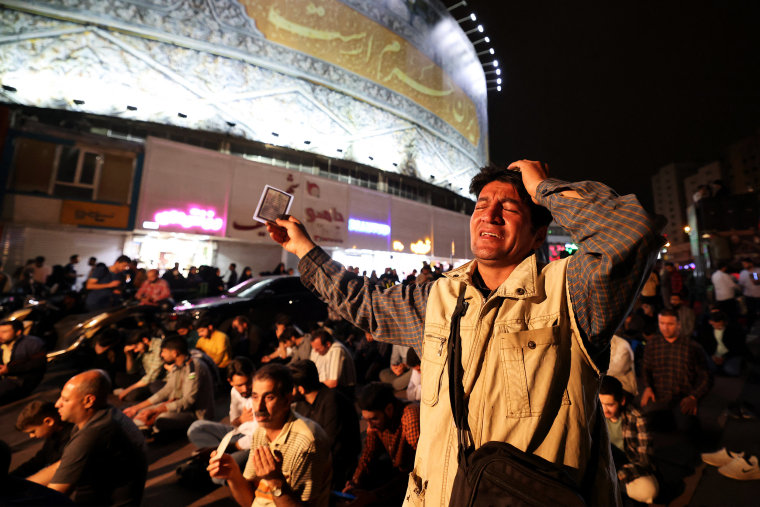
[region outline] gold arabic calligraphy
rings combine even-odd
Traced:
[[[268,39],[334,64],[379,83],[404,95],[435,114],[454,127],[474,145],[478,143],[480,134],[475,105],[440,67],[400,36],[336,0],[242,0],[247,12]]]

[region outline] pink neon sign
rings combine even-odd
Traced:
[[[223,218],[215,216],[215,211],[202,209],[195,207],[189,209],[188,213],[176,209],[164,210],[155,213],[153,224],[149,224],[156,228],[170,226],[179,226],[185,229],[196,228],[200,228],[206,231],[220,231],[223,227]],[[144,223],[145,226],[150,223]],[[148,228],[154,228],[149,225]]]

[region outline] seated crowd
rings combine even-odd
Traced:
[[[99,335],[88,369],[68,380],[55,404],[32,401],[18,414],[17,429],[44,441],[41,451],[11,473],[61,493],[78,503],[133,505],[141,502],[147,470],[146,444],[185,438],[197,449],[190,463],[200,463],[215,483],[224,484],[240,506],[306,503],[325,506],[342,496],[355,505],[401,505],[420,435],[420,359],[412,348],[375,342],[370,334],[338,321],[326,321],[302,330],[285,314],[276,316],[272,329],[260,331],[244,314],[222,324],[207,318],[148,324],[126,336],[116,328]],[[664,300],[645,296],[612,338],[609,369],[602,382],[599,396],[623,495],[636,502],[653,503],[663,484],[657,468],[655,432],[682,432],[698,448],[700,403],[712,386],[714,375],[738,375],[752,358],[746,345],[746,328],[716,307],[697,314],[678,292]],[[18,399],[30,393],[44,372],[44,348],[13,322],[1,322],[0,334],[3,356],[0,365],[0,400]],[[373,271],[370,281],[383,288],[400,281],[390,267],[380,278]],[[432,279],[443,273],[424,264],[419,275],[409,276],[403,283]],[[229,393],[228,417],[219,421],[214,412],[215,402]],[[154,304],[162,290],[141,292],[146,304]],[[367,432],[362,444],[359,415],[364,421]],[[146,280],[159,280],[158,273],[149,272]]]

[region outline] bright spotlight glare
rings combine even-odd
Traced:
[[[476,21],[476,19],[477,19],[475,14],[473,13],[470,14],[470,18],[472,21]]]
[[[477,29],[481,34],[484,30],[484,29],[482,25],[478,25]]]

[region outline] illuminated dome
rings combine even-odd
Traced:
[[[82,112],[224,133],[274,145],[344,159],[426,180],[434,175],[434,183],[466,195],[469,179],[487,158],[486,80],[479,59],[463,31],[439,1],[353,0],[110,0],[7,0],[2,9],[2,55],[0,62],[0,100],[16,104]]]

